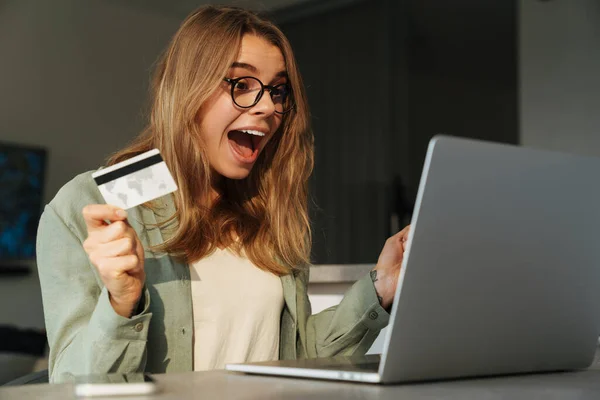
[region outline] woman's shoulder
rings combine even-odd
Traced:
[[[73,230],[77,231],[84,228],[84,223],[82,213],[83,208],[89,204],[101,204],[105,202],[92,176],[93,171],[88,171],[78,175],[64,185],[46,207],[51,209],[63,222]]]
[[[57,211],[75,211],[80,212],[85,205],[104,203],[104,200],[92,176],[93,171],[88,171],[74,177],[71,181],[67,182],[57,193],[49,205]]]

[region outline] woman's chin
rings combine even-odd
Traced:
[[[232,166],[228,168],[226,168],[222,171],[218,171],[223,177],[234,180],[240,180],[244,179],[248,177],[252,169],[252,165],[247,166],[242,166],[244,167],[236,166],[237,167]]]
[[[213,171],[223,177],[234,180],[240,180],[245,179],[249,176],[251,171],[259,154],[255,154],[251,161],[245,159],[236,154],[232,151],[228,151],[223,157],[212,164]]]
[[[241,180],[246,179],[249,175],[249,171],[244,172],[246,173],[244,173],[233,174],[227,177],[230,179],[237,180]]]

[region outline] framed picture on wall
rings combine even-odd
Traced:
[[[46,172],[47,152],[46,148],[10,143],[0,142],[0,275],[28,273],[30,264],[35,260],[35,245],[37,228],[43,205],[43,192]]]

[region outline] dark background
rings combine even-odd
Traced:
[[[519,140],[517,62],[517,2],[504,0],[448,2],[432,0],[404,1],[373,0],[354,2],[341,9],[317,10],[312,15],[304,8],[305,16],[292,19],[293,12],[275,14],[293,45],[308,92],[315,134],[316,156],[315,171],[311,184],[315,203],[312,215],[314,223],[313,259],[317,264],[374,263],[386,238],[392,233],[392,213],[399,217],[401,226],[409,222],[428,142],[433,135],[440,133],[516,144]]]

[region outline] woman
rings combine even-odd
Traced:
[[[126,212],[105,204],[88,171],[65,185],[44,211],[38,232],[38,263],[50,349],[50,372],[53,382],[63,373],[80,374],[115,372],[166,372],[222,368],[225,363],[365,353],[389,318],[386,310],[392,303],[408,228],[388,240],[372,273],[355,283],[338,306],[312,316],[307,295],[310,232],[307,211],[307,184],[313,162],[313,142],[305,93],[288,40],[274,25],[242,9],[211,7],[200,8],[183,22],[158,66],[153,87],[154,102],[149,126],[132,144],[109,159],[109,165],[157,147],[178,183],[178,192]]]

